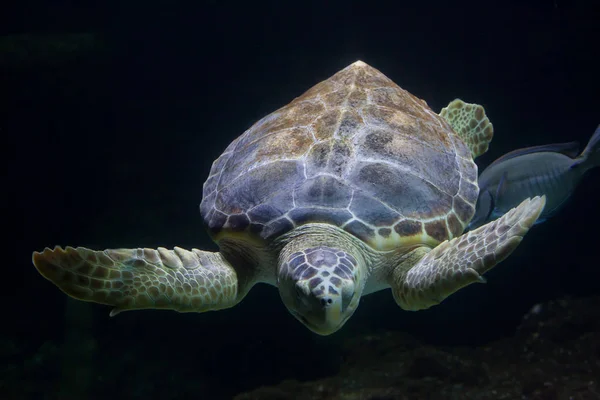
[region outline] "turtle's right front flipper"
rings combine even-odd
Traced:
[[[540,215],[545,205],[545,196],[537,197],[527,199],[498,219],[451,240],[442,243],[429,252],[419,248],[414,251],[417,256],[425,254],[414,266],[406,271],[403,266],[399,265],[391,283],[393,295],[399,306],[406,310],[416,310],[425,309],[438,304],[450,295],[471,283],[484,281],[482,275],[502,261],[513,252]]]
[[[170,309],[182,312],[200,312],[231,307],[239,302],[238,280],[236,271],[221,254],[194,249],[190,251],[176,247],[172,251],[164,248],[152,249],[111,249],[96,251],[81,247],[76,247],[56,248],[33,253],[33,262],[38,271],[68,295],[76,299],[115,306],[110,316],[126,310],[143,309]]]

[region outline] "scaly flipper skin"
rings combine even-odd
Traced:
[[[461,138],[466,145],[470,148],[473,159],[483,154],[488,150],[489,144],[493,137],[493,126],[486,115],[483,106],[476,104],[467,103],[459,99],[455,99],[446,107],[441,110],[439,115],[445,119],[450,124],[452,128]]]
[[[500,218],[464,235],[442,243],[426,254],[422,259],[406,272],[394,274],[392,289],[395,300],[402,309],[415,311],[428,308],[437,304],[458,290],[474,282],[484,282],[482,275],[511,254],[542,212],[545,204],[545,196],[527,199]]]
[[[238,302],[238,280],[236,272],[220,253],[215,253],[194,249],[190,251],[176,247],[172,251],[164,248],[152,249],[111,249],[96,251],[81,247],[76,247],[56,248],[33,253],[33,262],[38,271],[68,295],[76,299],[115,306],[111,316],[125,310],[144,309],[169,309],[181,312],[200,312],[231,307]]]

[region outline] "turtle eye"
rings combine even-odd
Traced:
[[[301,302],[306,302],[307,300],[307,296],[309,292],[306,286],[302,284],[298,283],[295,286],[295,294],[296,300],[300,301]]]

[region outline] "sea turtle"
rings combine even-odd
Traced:
[[[199,312],[229,308],[239,303],[256,283],[262,282],[278,287],[283,303],[296,318],[317,334],[327,335],[339,330],[357,308],[361,296],[391,287],[395,302],[406,311],[430,308],[466,285],[483,281],[482,274],[507,257],[517,246],[544,208],[545,197],[527,199],[502,217],[461,236],[474,213],[478,193],[477,168],[472,158],[486,151],[493,129],[482,107],[456,99],[438,115],[424,102],[401,88],[376,69],[358,60],[284,106],[258,121],[231,143],[214,164],[204,185],[200,212],[211,236],[218,245],[220,252],[158,248],[91,250],[86,248],[58,247],[33,253],[33,262],[38,271],[68,295],[78,299],[115,306],[110,315],[132,309],[169,309],[181,312]]]

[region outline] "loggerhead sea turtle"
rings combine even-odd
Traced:
[[[91,250],[86,248],[58,247],[32,253],[36,270],[73,298],[115,306],[110,315],[132,309],[170,309],[182,312],[199,312],[229,308],[239,303],[257,282],[278,286],[282,302],[296,318],[317,334],[327,335],[339,330],[357,308],[361,296],[391,287],[395,302],[405,310],[427,309],[468,284],[484,281],[481,275],[506,258],[517,246],[544,208],[545,196],[528,199],[502,217],[479,228],[461,235],[474,213],[478,193],[477,168],[472,159],[486,151],[493,131],[482,107],[456,99],[438,115],[426,103],[396,85],[376,69],[359,60],[315,86],[289,104],[259,120],[232,143],[214,163],[204,186],[200,211],[219,252],[157,248]]]

